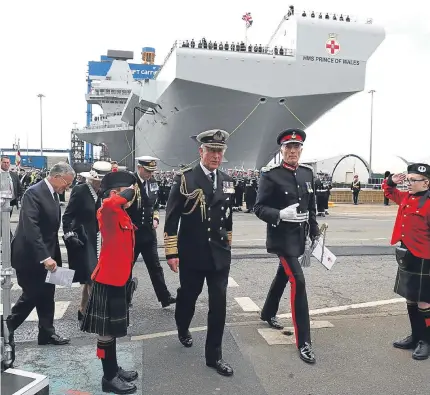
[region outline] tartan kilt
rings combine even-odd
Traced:
[[[412,302],[421,302],[430,303],[430,259],[422,259],[410,254],[407,263],[406,268],[398,267],[396,279],[394,287],[394,292]]]
[[[101,336],[123,337],[127,335],[127,329],[129,325],[129,320],[128,305],[126,299],[126,286],[118,287],[99,283],[94,281],[85,314],[81,324],[81,331],[97,334]]]

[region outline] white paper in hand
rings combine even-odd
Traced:
[[[324,251],[323,253],[322,244],[322,240],[320,240],[315,247],[312,253],[312,254],[327,270],[331,270],[337,258],[327,247],[324,247]]]
[[[67,287],[71,287],[72,285],[75,271],[71,269],[60,267],[57,266],[57,269],[53,272],[48,271],[45,282],[50,284],[59,285]]]

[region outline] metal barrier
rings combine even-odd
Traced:
[[[11,313],[11,289],[13,284],[11,278],[14,273],[11,263],[11,256],[10,249],[11,237],[10,215],[11,211],[10,202],[12,198],[12,193],[10,190],[10,175],[3,171],[0,175],[0,202],[1,214],[0,218],[1,232],[0,244],[1,254],[0,258],[1,272],[1,287],[3,291],[3,317],[7,318]],[[3,336],[1,340],[2,344],[1,363],[2,369],[12,367],[14,356],[14,344],[9,344],[9,332],[5,318],[2,322],[2,332]]]

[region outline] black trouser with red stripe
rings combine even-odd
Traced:
[[[272,283],[263,308],[261,313],[261,317],[266,320],[276,315],[278,310],[280,301],[287,283],[290,281],[291,287],[291,306],[292,318],[295,330],[296,342],[297,347],[301,346],[306,342],[310,343],[311,339],[310,334],[310,324],[308,303],[306,289],[305,278],[301,267],[297,257],[287,257],[279,256],[280,262],[276,275]]]

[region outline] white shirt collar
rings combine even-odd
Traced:
[[[6,171],[0,168],[0,172],[3,173],[3,172],[8,173],[10,172],[8,171]]]
[[[44,178],[44,180],[50,191],[52,196],[54,197],[54,194],[55,192],[52,185],[50,183],[47,178]]]
[[[200,164],[200,165],[206,176],[210,176],[208,175],[212,173],[216,176],[216,170],[212,171],[212,172],[205,167],[202,163],[201,161]]]

